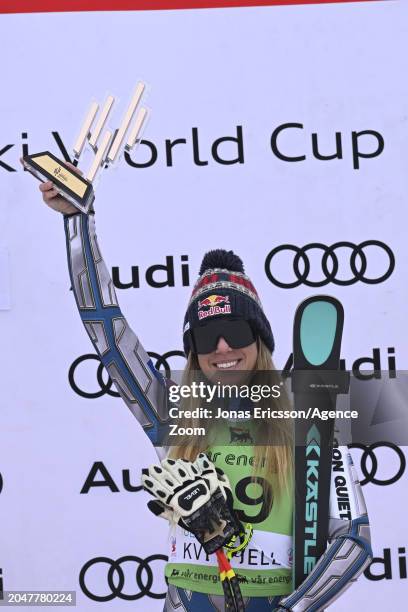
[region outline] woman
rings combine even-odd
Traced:
[[[253,430],[253,421],[220,421],[211,442],[191,440],[170,449],[171,456],[194,461],[200,451],[205,450],[214,464],[225,472],[231,483],[235,508],[241,521],[253,524],[253,535],[246,549],[232,563],[239,579],[247,611],[275,610],[312,611],[323,610],[351,584],[369,563],[371,553],[368,520],[363,497],[351,460],[345,449],[338,450],[344,454],[345,474],[350,502],[348,512],[340,511],[333,485],[330,506],[329,547],[302,585],[291,594],[292,534],[293,497],[291,483],[291,438],[288,423],[278,422]],[[64,214],[70,277],[79,313],[92,342],[120,394],[163,458],[168,442],[168,383],[154,368],[152,362],[120,311],[112,281],[101,255],[95,233],[94,214],[84,215],[58,195],[50,181],[39,185],[46,205]],[[273,371],[271,357],[274,347],[272,331],[254,287],[244,272],[241,260],[230,252],[220,250],[206,254],[186,312],[183,334],[184,347],[188,359],[184,379],[190,381],[194,371],[213,381],[238,372]],[[169,584],[164,610],[225,610],[214,554],[208,557],[191,534],[178,527],[172,538],[166,574]]]

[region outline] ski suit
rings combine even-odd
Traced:
[[[293,501],[290,494],[284,495],[266,512],[263,502],[266,487],[273,487],[273,477],[258,478],[256,483],[251,480],[254,449],[248,442],[250,434],[243,445],[213,446],[208,453],[211,460],[227,474],[232,486],[234,505],[241,520],[251,522],[254,533],[249,545],[242,554],[232,559],[247,609],[253,611],[273,610],[279,607],[297,612],[323,610],[354,582],[369,563],[372,556],[368,518],[362,491],[347,447],[339,447],[336,452],[336,473],[332,471],[330,500],[329,547],[306,579],[292,594],[292,533]],[[102,257],[96,237],[94,214],[78,213],[64,217],[69,270],[73,292],[82,321],[94,347],[122,398],[156,448],[159,457],[163,459],[163,443],[167,435],[168,395],[166,380],[157,370],[120,310],[112,280]],[[178,527],[170,539],[169,562],[165,570],[169,586],[164,610],[190,611],[224,610],[222,593],[215,556],[208,557],[191,534]],[[344,476],[341,494],[336,490],[335,478],[340,470]],[[235,425],[226,421],[223,425],[227,436]]]

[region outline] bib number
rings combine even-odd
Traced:
[[[254,515],[248,514],[243,510],[237,508],[235,511],[238,517],[241,522],[247,522],[254,524],[263,522],[268,516],[271,510],[272,488],[269,482],[263,478],[257,476],[253,477],[249,476],[239,481],[235,488],[235,493],[236,497],[240,503],[252,507],[259,506],[258,512]],[[253,488],[257,485],[261,486],[261,491],[259,495],[255,496],[249,496],[248,491],[251,484]]]

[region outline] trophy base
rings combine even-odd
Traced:
[[[74,171],[65,163],[60,160],[50,152],[45,151],[39,153],[27,155],[23,157],[23,163],[25,168],[38,179],[42,182],[51,181],[60,195],[64,197],[80,211],[87,214],[94,199],[94,194],[93,185]]]

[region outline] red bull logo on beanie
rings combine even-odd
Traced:
[[[223,314],[231,314],[231,307],[229,301],[229,296],[224,296],[215,294],[198,301],[198,318],[201,320],[207,317],[212,316]]]

